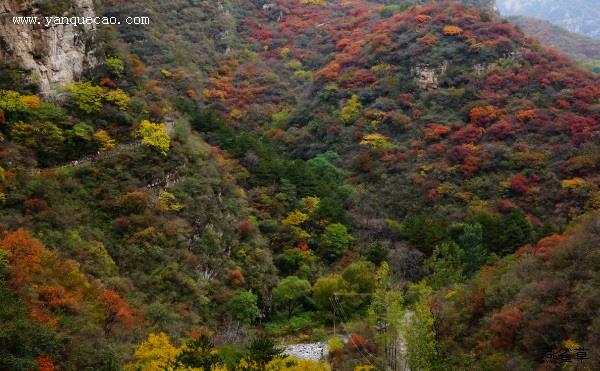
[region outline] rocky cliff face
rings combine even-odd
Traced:
[[[420,88],[424,90],[428,90],[437,89],[439,85],[438,81],[440,76],[446,73],[449,64],[446,60],[442,65],[436,68],[431,67],[427,65],[419,65],[414,68],[414,73],[417,83]]]
[[[40,91],[46,95],[51,94],[57,86],[77,79],[86,67],[95,64],[94,59],[88,47],[90,39],[94,36],[96,26],[51,25],[47,28],[41,20],[41,24],[31,25],[16,25],[13,21],[13,16],[34,16],[43,17],[36,1],[28,0],[0,0],[0,61],[13,61],[29,72],[31,80],[39,85]],[[72,0],[67,4],[68,14],[86,17],[95,17],[95,12],[92,0]],[[51,14],[59,17],[64,14]]]

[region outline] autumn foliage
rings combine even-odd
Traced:
[[[518,111],[516,114],[517,119],[522,122],[527,122],[534,119],[536,116],[536,110],[524,110],[522,111]]]
[[[246,282],[242,272],[238,269],[234,270],[232,270],[228,272],[228,276],[227,278],[230,283],[235,286],[243,286]]]
[[[48,357],[44,356],[38,356],[36,360],[37,364],[39,368],[39,371],[56,371],[57,369],[53,362]]]
[[[131,330],[134,324],[135,316],[134,310],[129,305],[115,290],[106,290],[99,298],[100,302],[103,304],[105,312],[104,322],[106,332],[110,331],[117,324],[127,330]]]
[[[200,326],[211,327],[222,345],[261,331],[290,338],[331,325],[331,293],[345,292],[339,303],[357,331],[331,358],[352,367],[365,354],[379,361],[387,349],[380,329],[365,319],[372,295],[376,265],[388,262],[395,282],[423,281],[441,289],[421,304],[433,314],[423,343],[445,357],[446,369],[473,369],[473,361],[490,369],[535,369],[545,353],[571,339],[596,345],[595,291],[597,223],[571,233],[569,221],[600,208],[599,178],[600,90],[598,77],[575,66],[566,56],[544,48],[495,15],[450,1],[411,6],[388,1],[314,1],[282,0],[268,2],[242,1],[239,8],[223,12],[218,2],[174,1],[170,13],[151,2],[143,3],[154,15],[184,17],[169,24],[158,22],[151,28],[122,29],[123,42],[103,49],[124,56],[116,71],[102,64],[88,71],[94,83],[81,82],[64,105],[32,96],[28,85],[0,91],[0,204],[3,222],[0,249],[10,303],[19,302],[28,320],[52,332],[65,345],[56,352],[35,352],[28,365],[42,369],[100,369],[130,361],[143,368],[188,368],[170,364],[178,356],[220,358],[219,349],[191,349],[181,340]],[[274,288],[288,277],[304,290],[285,317],[272,301]],[[115,1],[104,4],[112,13],[142,4]],[[125,50],[130,40],[148,40],[135,45],[136,56]],[[169,332],[149,336],[133,355],[134,345],[151,332]],[[413,306],[414,293],[409,289],[405,308]],[[433,256],[444,264],[430,264]],[[210,31],[197,32],[205,23]],[[435,365],[410,369],[436,369]]]
[[[470,123],[477,126],[485,126],[491,123],[495,120],[498,115],[498,110],[493,106],[485,106],[481,107],[476,107],[471,110],[469,114]]]
[[[493,342],[493,346],[501,348],[512,346],[518,329],[523,319],[523,313],[517,308],[508,308],[494,315],[493,315],[490,329],[495,336]]]
[[[489,359],[498,355],[498,347],[504,352],[525,355],[532,351],[536,354],[527,357],[537,363],[548,349],[562,349],[564,344],[581,343],[596,343],[596,339],[587,332],[579,333],[572,324],[576,323],[584,329],[592,321],[587,314],[588,308],[578,306],[598,294],[586,284],[598,259],[588,254],[600,237],[595,229],[599,218],[598,213],[589,214],[580,224],[573,225],[565,235],[551,235],[542,239],[534,246],[523,246],[517,254],[518,258],[504,259],[478,273],[477,277],[462,288],[455,296],[444,303],[440,320],[441,334],[444,344],[451,345],[459,337],[462,341],[477,342],[482,347],[475,351],[483,358]],[[446,321],[457,315],[462,319],[453,325]],[[586,260],[573,260],[575,256],[587,256]],[[569,280],[569,289],[564,286],[565,280]],[[597,360],[590,359],[591,363],[597,364]]]
[[[369,353],[372,351],[372,346],[362,335],[358,334],[353,334],[350,338],[347,343],[347,347],[351,350],[356,352]]]
[[[482,137],[485,132],[483,128],[472,125],[467,125],[456,132],[451,136],[451,140],[455,142],[462,143],[477,143]]]
[[[420,38],[417,39],[418,43],[425,45],[432,45],[436,43],[439,39],[436,35],[429,33],[424,36]]]
[[[431,126],[425,131],[424,135],[424,139],[429,142],[431,142],[439,140],[444,136],[450,132],[452,130],[448,127],[443,125],[439,125],[437,124]]]
[[[420,14],[415,17],[415,19],[420,23],[424,23],[429,21],[433,18],[432,17],[424,14]]]
[[[96,281],[91,281],[79,270],[79,266],[75,261],[63,258],[57,252],[49,251],[39,242],[31,237],[29,233],[23,229],[7,233],[0,241],[0,249],[9,252],[8,282],[11,286],[28,305],[32,318],[61,332],[69,333],[73,330],[65,324],[66,318],[82,316],[92,323],[102,317],[102,326],[107,334],[118,327],[123,335],[132,330],[137,314],[115,290],[103,290]],[[39,357],[38,362],[41,369],[54,370],[51,360],[46,357]]]
[[[511,183],[510,184],[511,190],[512,190],[518,194],[523,194],[527,193],[529,188],[527,179],[522,175],[517,175],[511,179]]]
[[[497,122],[497,123],[493,124],[486,130],[486,134],[491,140],[500,141],[504,140],[508,138],[513,135],[513,130],[514,128],[512,124],[509,120],[504,119]]]
[[[444,35],[449,36],[455,36],[459,35],[463,33],[463,31],[460,27],[454,26],[445,26],[442,31]]]
[[[9,257],[10,265],[9,273],[10,275],[9,281],[14,288],[21,288],[32,280],[34,276],[42,271],[42,259],[45,249],[40,243],[32,239],[27,231],[20,229],[14,232],[9,233],[0,240],[0,248],[10,253]]]

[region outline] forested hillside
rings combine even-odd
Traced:
[[[571,32],[554,25],[549,22],[534,18],[516,16],[508,18],[510,22],[519,27],[528,36],[538,39],[546,46],[556,48],[572,56],[575,61],[597,73],[600,73],[600,41]]]
[[[559,369],[560,361],[547,363],[546,353],[566,349],[574,356],[587,349],[578,370],[599,368],[600,331],[597,300],[600,191],[600,76],[575,66],[568,57],[550,49],[498,18],[489,2],[335,1],[306,0],[132,1],[98,3],[95,13],[108,16],[147,15],[153,20],[149,26],[99,26],[92,43],[96,63],[77,81],[60,86],[52,95],[43,95],[19,60],[2,61],[0,85],[0,370],[389,370],[500,370]],[[317,360],[293,358],[284,347],[300,343],[327,344]]]

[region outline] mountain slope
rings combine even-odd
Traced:
[[[470,194],[471,200],[509,199],[525,207],[536,204],[541,215],[549,216],[543,205],[552,205],[554,216],[560,218],[564,193],[546,204],[552,192],[534,193],[511,190],[511,177],[523,177],[532,189],[557,189],[556,177],[569,177],[564,166],[569,159],[557,154],[577,157],[576,150],[597,133],[596,95],[597,77],[570,68],[568,60],[532,45],[509,25],[480,22],[477,16],[458,7],[427,7],[371,21],[379,9],[332,5],[327,7],[296,8],[278,24],[257,27],[249,41],[261,46],[260,59],[229,61],[214,75],[212,88],[203,93],[233,119],[231,124],[242,126],[270,119],[265,113],[290,111],[277,129],[288,133],[281,139],[298,146],[294,151],[306,159],[325,149],[338,151],[356,174],[355,181],[373,184],[381,181],[376,193],[397,192],[399,188],[411,193],[411,198],[385,196],[386,201],[376,206],[378,213],[389,210],[388,217],[401,218],[427,205],[436,209],[459,207],[452,195],[438,187],[462,190],[474,181],[490,181],[488,193]],[[575,123],[574,118],[584,116],[590,131],[549,122]],[[343,116],[343,108],[350,103],[352,95],[357,95],[356,109],[348,119]],[[583,89],[576,96],[592,95],[586,102],[576,103],[570,89]],[[256,76],[264,76],[274,72],[278,78],[255,85]],[[383,142],[371,144],[363,139],[372,134],[380,134]],[[561,71],[572,78],[569,82],[545,71]],[[543,175],[529,167],[542,165],[550,172]],[[287,92],[277,87],[293,83],[296,88]],[[539,158],[538,165],[526,159],[535,153]],[[506,167],[502,170],[496,165],[505,155]],[[544,95],[543,99],[532,97],[534,90]],[[512,157],[509,152],[522,154],[521,160]],[[432,130],[441,130],[445,134],[429,135]],[[330,27],[343,21],[343,27]],[[558,139],[570,137],[567,143]],[[383,173],[392,178],[380,178]],[[507,148],[521,148],[515,152]],[[250,67],[253,75],[246,74]]]
[[[596,39],[600,39],[600,24],[598,20],[600,17],[600,11],[595,0],[577,0],[573,1],[561,0],[498,0],[497,5],[502,15],[511,16],[525,16],[543,19],[551,22],[570,31],[582,34]]]
[[[546,352],[566,352],[573,355],[573,361],[578,361],[583,369],[596,369],[599,365],[597,357],[591,356],[591,347],[597,345],[600,334],[599,326],[596,267],[599,263],[598,241],[599,235],[599,216],[597,212],[581,220],[563,235],[552,235],[540,241],[536,245],[522,247],[516,256],[484,269],[473,281],[455,291],[443,291],[435,300],[435,309],[439,314],[440,333],[449,358],[456,362],[455,367],[468,364],[473,351],[479,361],[478,365],[488,369],[501,369],[510,364],[519,364],[531,369],[538,367],[554,368],[559,362],[548,356]]]
[[[132,357],[135,347],[148,333],[166,331],[175,340],[188,338],[190,332],[204,326],[231,326],[229,336],[241,336],[228,315],[213,312],[224,310],[234,293],[252,291],[254,300],[266,301],[264,288],[271,287],[276,274],[263,235],[255,228],[253,210],[235,177],[243,178],[246,171],[204,142],[172,108],[161,88],[152,83],[139,59],[129,55],[128,48],[116,43],[104,26],[95,41],[101,63],[82,74],[86,80],[55,87],[60,94],[59,101],[38,96],[26,69],[14,64],[1,70],[0,93],[0,300],[3,304],[0,313],[0,369],[14,370],[51,369],[121,369]],[[39,50],[50,55],[57,50]]]
[[[600,56],[600,42],[565,30],[553,25],[549,22],[533,18],[514,16],[516,17],[509,17],[510,22],[520,27],[526,35],[530,35],[541,41],[545,46],[557,48],[566,52],[571,55],[585,57],[592,59],[598,59]]]
[[[578,34],[567,31],[546,21],[527,17],[514,16],[507,19],[511,22],[516,25],[527,35],[540,40],[543,45],[556,48],[568,54],[573,57],[575,61],[597,72],[600,72],[600,41],[585,37]]]

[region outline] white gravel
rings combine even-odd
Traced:
[[[319,361],[326,357],[328,353],[328,347],[326,343],[307,343],[301,344],[290,345],[285,348],[283,353],[287,355],[302,359],[310,360],[315,361]]]

